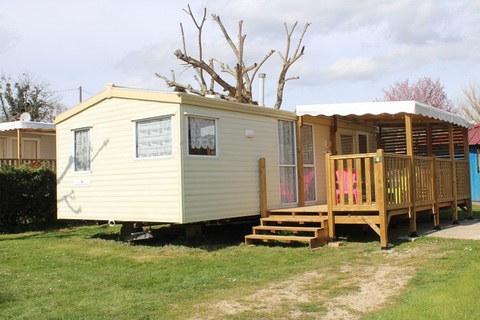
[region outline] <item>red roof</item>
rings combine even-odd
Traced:
[[[474,128],[469,130],[468,136],[469,138],[469,145],[480,145],[480,124],[475,124]]]

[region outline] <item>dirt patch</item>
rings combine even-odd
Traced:
[[[361,267],[357,266],[343,266],[336,270],[309,272],[297,275],[285,281],[274,283],[263,289],[259,290],[253,294],[232,300],[222,300],[202,306],[210,310],[209,314],[215,316],[195,319],[218,319],[226,316],[247,313],[270,315],[274,318],[281,314],[282,319],[303,319],[321,316],[322,319],[342,319],[349,320],[358,319],[366,313],[381,309],[387,306],[392,297],[401,291],[413,274],[413,270],[403,266],[390,265]]]

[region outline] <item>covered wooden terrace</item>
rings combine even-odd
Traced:
[[[6,156],[7,146],[3,141],[0,151],[0,166],[7,165],[17,167],[24,165],[37,166],[42,164],[46,164],[54,170],[56,167],[56,159],[52,158],[39,158],[37,157],[33,158],[23,154],[23,138],[24,134],[30,134],[55,135],[56,133],[55,125],[52,123],[48,123],[25,121],[15,121],[11,122],[0,123],[0,137],[2,132],[7,132],[15,138],[16,142],[15,151],[16,149],[16,154],[9,157]]]
[[[335,145],[337,131],[336,123],[339,119],[378,128],[376,152],[363,154],[352,154],[344,155],[326,154],[326,170],[328,225],[330,239],[335,239],[335,224],[362,224],[370,226],[379,236],[382,248],[388,248],[388,227],[392,217],[399,216],[409,217],[411,235],[416,236],[417,213],[424,212],[433,215],[434,227],[438,228],[440,223],[439,210],[443,208],[451,209],[453,222],[458,224],[457,207],[462,205],[472,217],[468,147],[468,128],[472,127],[473,123],[459,116],[412,101],[374,103],[299,106],[296,111],[300,118],[308,116],[330,116],[334,118],[331,132],[332,150],[336,150]],[[300,174],[303,170],[299,169],[299,181],[303,180]]]

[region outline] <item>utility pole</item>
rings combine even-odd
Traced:
[[[79,89],[79,102],[81,103],[83,99],[82,98],[82,86],[80,86]]]

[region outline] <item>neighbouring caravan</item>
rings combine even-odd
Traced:
[[[325,168],[325,154],[331,151],[331,119],[327,117],[305,117],[300,127],[295,112],[229,102],[224,100],[181,93],[170,93],[129,89],[107,84],[105,91],[61,114],[55,120],[57,135],[58,218],[101,221],[157,223],[177,223],[184,224],[259,215],[261,198],[259,167],[260,158],[266,161],[266,209],[298,206],[298,182],[297,151],[302,150],[306,204],[326,203]],[[375,131],[369,127],[338,122],[338,142],[332,143],[345,152],[368,152],[375,149]],[[302,149],[297,149],[296,140],[298,129],[303,137]]]
[[[55,125],[52,123],[47,123],[30,121],[30,115],[27,113],[22,113],[20,121],[6,122],[0,124],[0,165],[10,165],[14,166],[29,165],[38,165],[44,163],[49,165],[55,169],[55,157],[56,153],[55,148]]]

